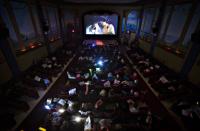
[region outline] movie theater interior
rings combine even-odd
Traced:
[[[0,131],[200,131],[200,0],[0,0]]]

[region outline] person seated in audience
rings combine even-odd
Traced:
[[[133,83],[136,84],[138,83],[139,78],[137,73],[135,71],[131,77],[131,80],[133,80]]]
[[[156,74],[157,72],[158,74],[160,70],[160,66],[158,65],[153,65],[146,67],[142,72],[144,76],[145,77],[149,77]]]
[[[104,83],[104,87],[109,87],[107,88],[111,87],[111,82],[109,80]]]
[[[188,108],[184,109],[181,110],[181,115],[188,118],[193,118],[193,112],[191,108],[186,109]]]
[[[77,59],[80,61],[84,60],[84,57],[81,56]]]
[[[99,94],[99,96],[104,97],[106,97],[107,93],[108,92],[104,89],[102,89]]]
[[[73,54],[72,53],[72,51],[70,50],[66,50],[66,54],[69,55]]]
[[[42,65],[41,65],[43,69],[45,69],[48,74],[50,75],[57,76],[57,74],[61,71],[63,64],[62,66],[62,62],[59,62],[57,58],[54,56],[53,57],[45,59],[45,60]]]
[[[42,84],[42,85],[46,87],[49,86],[50,82],[51,81],[47,78],[44,79],[37,75],[34,77],[34,79],[35,81]]]
[[[118,74],[115,76],[119,78],[117,79],[122,79],[123,73],[123,67],[119,67],[121,68],[116,68],[114,72],[114,74]]]
[[[115,77],[113,85],[115,86],[119,86],[121,82],[121,81],[116,78]]]
[[[78,82],[79,86],[83,87],[81,88],[82,92],[84,89],[84,95],[88,95],[88,94],[90,90],[89,89],[90,84],[91,86],[91,81],[86,81],[86,80]]]
[[[77,79],[76,78],[76,77],[72,75],[67,71],[67,75],[68,79],[73,80]]]
[[[122,57],[120,60],[121,64],[125,64],[125,61]]]
[[[114,77],[112,73],[110,71],[107,75],[107,80],[112,81],[114,80]]]
[[[91,62],[94,60],[92,56],[91,56],[87,59]]]
[[[101,119],[99,122],[100,127],[100,131],[110,131],[110,127],[111,127],[112,120],[108,119]]]
[[[108,97],[113,97],[118,96],[115,92],[115,90],[114,89],[110,89],[108,92]]]
[[[136,104],[132,99],[128,99],[127,102],[129,105],[129,111],[132,113],[138,113],[139,111],[136,106]]]
[[[44,63],[41,65],[43,69],[46,69],[48,65],[45,63]]]
[[[80,111],[85,112],[85,113],[88,112],[88,113],[92,111],[93,109],[93,104],[90,102],[82,102],[81,105]]]
[[[104,100],[107,95],[107,91],[104,89],[102,89],[99,94],[100,98],[96,101],[95,106],[94,104],[95,109],[99,109],[104,102]]]
[[[125,80],[121,82],[122,85],[126,87],[130,87],[132,85],[130,81]]]
[[[76,75],[76,80],[79,80],[77,81],[81,80],[81,72],[77,72]]]
[[[116,77],[116,79],[120,80],[120,76],[117,72]]]
[[[84,111],[80,110],[78,111],[81,115],[86,116],[89,114],[91,114],[91,111]]]
[[[57,58],[54,56],[50,59],[55,62],[56,60],[57,62]]]
[[[152,120],[153,120],[151,111],[150,110],[147,114],[147,116],[145,122],[148,128],[150,129],[152,124]]]
[[[61,125],[63,121],[63,118],[60,116],[56,114],[58,113],[55,112],[53,113],[52,114],[52,118],[51,123],[53,127],[53,129],[59,129],[59,128]]]
[[[140,96],[140,93],[137,91],[134,92],[134,97],[137,98],[141,97]]]
[[[153,73],[154,68],[155,67],[151,66],[146,68],[142,71],[144,77],[148,77],[149,76]]]
[[[48,78],[44,78],[46,79],[43,79],[44,83],[46,86],[50,85],[50,80]]]
[[[58,69],[62,67],[62,65],[57,63],[56,61],[53,65],[53,67],[57,68]]]
[[[89,79],[90,75],[89,73],[84,73],[84,79]]]
[[[165,87],[169,85],[170,83],[170,82],[166,77],[165,75],[161,75],[153,84],[152,82],[152,87],[156,89],[157,88],[165,86]]]
[[[180,116],[181,116],[184,121],[188,124],[193,124],[194,127],[192,128],[194,129],[199,126],[200,119],[198,113],[200,111],[200,107],[199,102],[200,101],[199,97],[197,97],[192,94],[192,96],[188,96],[190,97],[182,100],[177,100],[179,101],[174,104],[173,104],[171,108],[172,108],[172,110]],[[194,95],[196,95],[200,94],[198,93],[196,94]]]
[[[149,66],[150,62],[149,63],[149,59],[144,59],[146,60],[142,60],[138,62],[138,66],[139,68],[143,66]]]
[[[94,109],[99,109],[104,103],[103,98],[101,98],[97,100],[94,107],[96,108]]]
[[[88,80],[85,84],[85,95],[88,95],[89,89],[90,80],[89,82]]]
[[[68,103],[67,110],[69,112],[74,112],[75,106],[74,100],[73,102],[70,98],[70,100],[67,100],[67,105]]]
[[[85,84],[85,82],[84,81],[80,81],[78,84],[81,86],[84,86]]]
[[[122,57],[119,61],[119,63],[117,63],[117,68],[121,68],[124,67],[125,63],[124,59]]]
[[[84,126],[84,131],[92,131],[92,121],[90,116],[88,116],[85,121]]]
[[[98,80],[99,79],[96,73],[96,71],[92,76],[92,80]]]

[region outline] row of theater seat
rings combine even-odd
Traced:
[[[200,123],[200,108],[199,104],[200,98],[200,90],[196,87],[186,80],[182,80],[178,75],[167,68],[153,58],[148,56],[148,55],[139,49],[135,49],[134,51],[127,51],[127,53],[133,63],[135,67],[143,76],[148,82],[154,90],[158,93],[158,97],[162,100],[167,101],[171,103],[171,108],[177,115],[181,117],[184,123],[189,129],[189,130],[200,129],[199,125],[196,123]]]
[[[19,77],[14,80],[11,80],[7,83],[1,88],[1,97],[0,102],[2,109],[1,107],[0,116],[0,124],[5,126],[1,126],[0,130],[6,130],[7,128],[11,128],[15,125],[16,121],[15,121],[14,117],[16,114],[25,112],[29,110],[30,108],[29,103],[28,105],[29,100],[35,100],[39,98],[39,90],[46,90],[53,80],[53,77],[57,77],[57,76],[62,70],[64,66],[73,55],[73,52],[68,49],[60,49],[51,55],[36,62],[34,62],[32,66]],[[7,120],[2,116],[6,116]]]

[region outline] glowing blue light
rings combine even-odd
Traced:
[[[103,61],[100,60],[96,63],[100,66],[103,66]]]
[[[101,72],[101,69],[100,68],[96,68],[96,72]]]
[[[69,95],[73,95],[76,94],[76,88],[74,88],[68,91]]]
[[[48,106],[50,105],[45,105],[45,109],[49,110],[52,109]]]
[[[96,46],[94,42],[92,45],[92,47],[95,47]]]
[[[46,84],[47,86],[50,82],[48,79],[44,79],[45,86]]]

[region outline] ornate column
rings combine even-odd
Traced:
[[[63,10],[62,10],[60,6],[59,8],[59,4],[57,8],[58,13],[58,17],[59,23],[60,33],[63,45],[65,44],[64,37],[64,33],[62,24],[63,26],[64,24],[63,14]]]
[[[200,52],[200,31],[198,28],[198,31],[192,34],[191,41],[192,41],[192,45],[190,50],[187,56],[180,72],[180,77],[184,79],[185,77],[186,79],[188,75],[197,59],[198,56]]]
[[[33,13],[31,5],[32,4],[28,1],[27,3],[28,9],[31,19],[33,26],[34,31],[36,35],[37,38],[39,35],[36,25],[36,24]]]
[[[185,36],[187,33],[190,25],[192,21],[192,19],[194,15],[197,8],[198,4],[197,2],[193,2],[188,14],[187,19],[186,17],[186,21],[182,30],[181,33],[177,46],[177,48],[181,46],[183,43]]]
[[[47,49],[48,54],[52,53],[51,52],[49,42],[48,36],[49,26],[47,22],[46,20],[45,22],[45,20],[42,8],[40,4],[39,0],[36,0],[36,2],[37,12],[40,24],[44,38],[44,42]]]
[[[25,48],[24,43],[22,39],[20,34],[20,30],[17,23],[16,18],[14,14],[13,9],[9,1],[5,1],[5,6],[7,10],[8,16],[12,24],[14,30],[16,34],[16,36],[18,40],[20,49],[24,49]]]
[[[15,55],[16,54],[13,54],[10,44],[9,39],[8,41],[9,35],[9,30],[6,28],[5,23],[4,23],[2,18],[1,17],[0,15],[0,28],[1,32],[0,39],[0,48],[4,56],[11,71],[14,77],[16,77],[20,75],[21,73],[21,72],[18,65]]]
[[[124,24],[125,24],[124,28],[124,32],[127,32],[127,11],[125,9],[123,12],[122,24],[123,22],[123,18],[125,18],[125,20]]]
[[[158,41],[158,37],[161,29],[162,23],[164,17],[163,17],[165,12],[165,8],[166,6],[165,1],[162,1],[162,3],[159,9],[159,11],[158,18],[156,22],[155,27],[152,27],[153,37],[153,38],[150,49],[150,55],[152,55],[153,57],[154,50],[156,46]]]
[[[168,16],[166,24],[164,30],[162,37],[161,35],[161,40],[164,40],[165,37],[170,23],[174,10],[174,6],[173,5],[170,9],[169,16]]]
[[[143,6],[140,10],[138,20],[139,26],[138,24],[138,29],[136,35],[136,40],[139,40],[140,36],[141,28],[143,20],[144,7]]]

